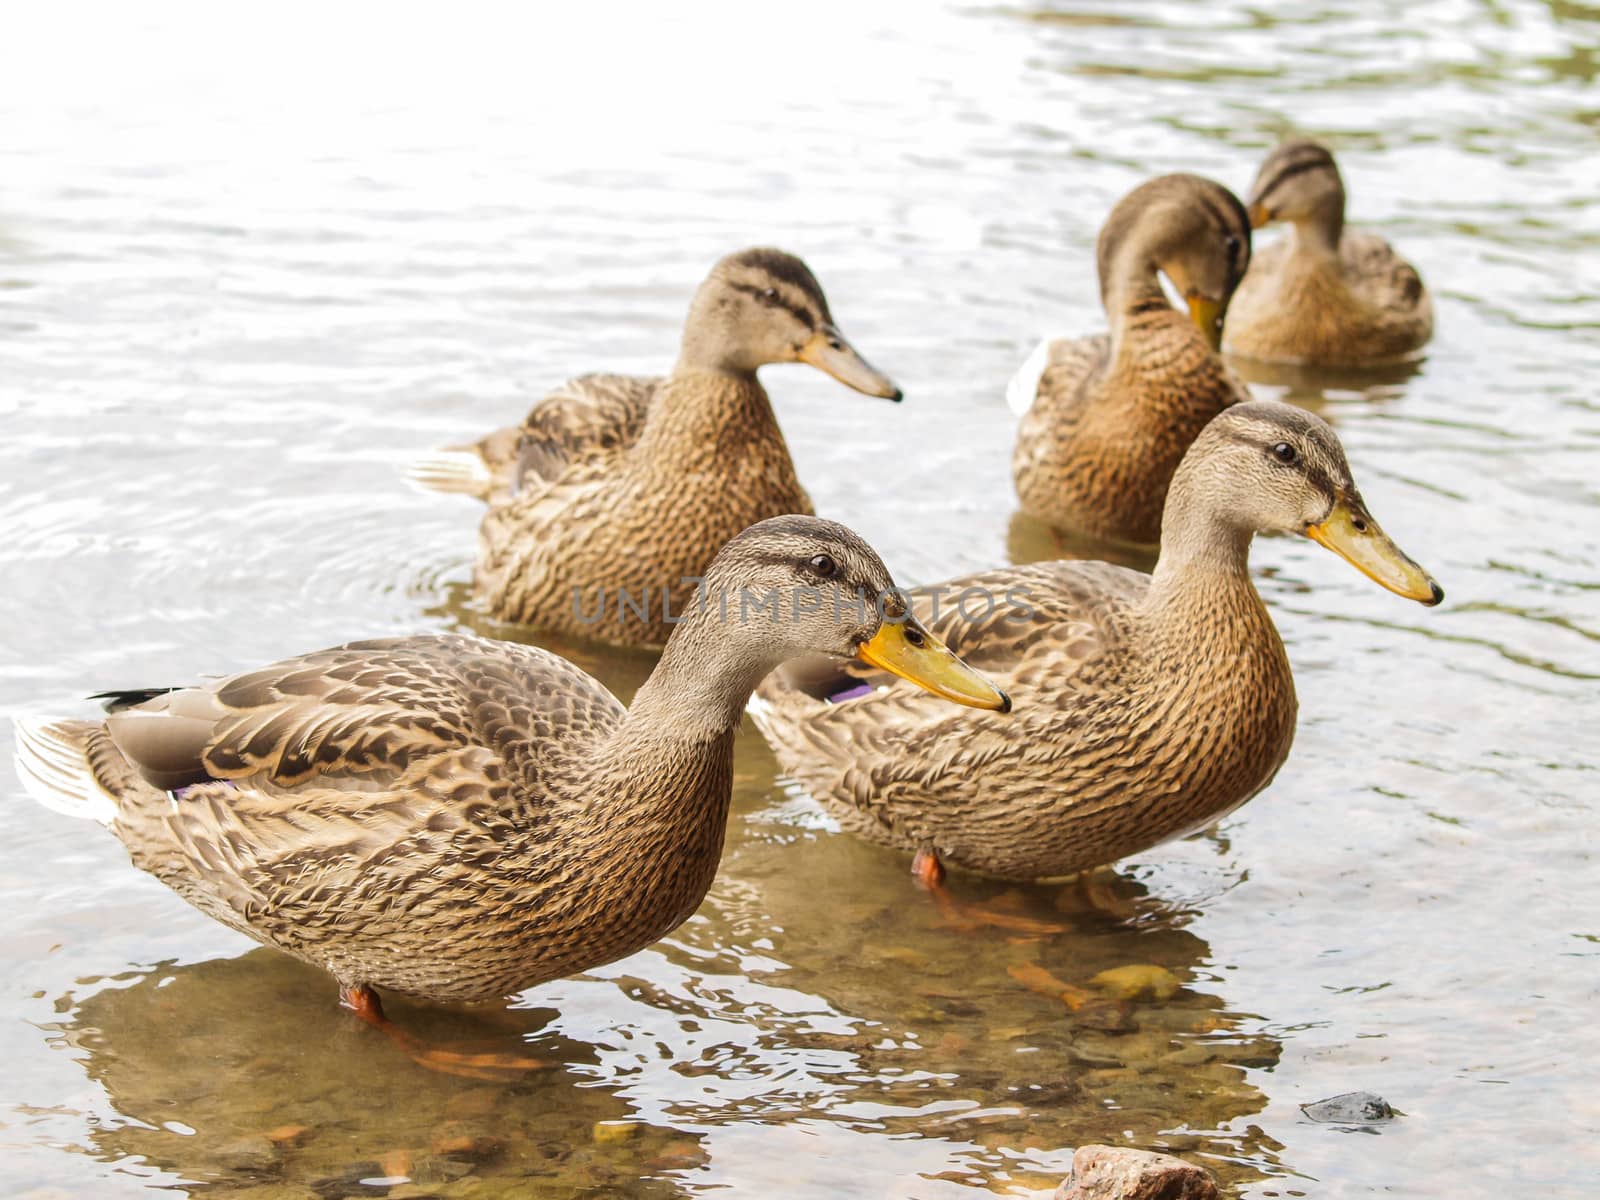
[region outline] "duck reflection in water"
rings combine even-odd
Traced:
[[[257,949],[241,956],[153,970],[129,986],[104,986],[75,1005],[57,1037],[84,1055],[84,1067],[125,1120],[98,1122],[87,1133],[89,1154],[108,1163],[140,1159],[197,1184],[188,1194],[237,1197],[431,1195],[528,1195],[529,1191],[488,1191],[490,1185],[555,1187],[549,1194],[601,1194],[664,1200],[685,1195],[675,1176],[705,1161],[699,1138],[676,1130],[643,1125],[614,1090],[581,1085],[597,1057],[593,1048],[549,1032],[550,1009],[455,1008],[391,1000],[397,1016],[424,1038],[500,1048],[532,1039],[539,1055],[574,1069],[480,1083],[433,1071],[400,1069],[390,1047],[326,1004],[326,976],[271,950]]]
[[[277,1197],[290,1185],[320,1196],[383,1195],[382,1179],[403,1195],[474,1195],[495,1182],[540,1194],[685,1196],[717,1159],[720,1136],[791,1146],[790,1134],[828,1146],[898,1135],[918,1175],[987,1188],[1062,1172],[1074,1145],[1132,1135],[1136,1144],[1196,1156],[1234,1185],[1280,1173],[1275,1144],[1246,1119],[1266,1103],[1247,1071],[1274,1065],[1282,1048],[1257,1018],[1231,1012],[1199,983],[1211,970],[1211,948],[1187,929],[1188,905],[1161,902],[1132,875],[1103,872],[1055,889],[976,884],[989,904],[1061,923],[1065,932],[1047,939],[950,932],[931,909],[905,907],[893,855],[845,836],[797,837],[766,794],[739,826],[726,872],[697,919],[659,947],[586,980],[563,983],[561,1008],[461,1009],[396,1001],[397,1015],[426,1038],[524,1048],[568,1069],[482,1083],[395,1066],[393,1052],[321,1002],[326,983],[316,971],[269,951],[149,972],[128,987],[107,986],[74,1004],[57,1030],[126,1121],[100,1123],[87,1133],[90,1152],[107,1163],[138,1158],[226,1195]],[[636,1126],[639,1112],[671,1114]],[[580,1014],[573,989],[593,1002]]]

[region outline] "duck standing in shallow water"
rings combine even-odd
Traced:
[[[1152,544],[1159,538],[1162,508],[1170,481],[1186,450],[1211,418],[1230,405],[1249,398],[1247,390],[1216,353],[1230,299],[1250,260],[1250,227],[1242,204],[1223,186],[1193,175],[1168,175],[1146,182],[1118,202],[1099,233],[1096,254],[1101,296],[1110,325],[1109,334],[1042,342],[1011,381],[1007,400],[1020,417],[1013,459],[1015,485],[1024,512],[1052,525],[1115,541]],[[1183,297],[1188,315],[1174,310],[1158,279],[1163,273]]]
[[[772,516],[813,511],[756,370],[770,363],[807,362],[863,393],[899,401],[901,390],[860,355],[838,329],[817,280],[798,257],[758,247],[719,261],[692,300],[677,364],[663,379],[594,374],[573,380],[538,404],[521,425],[496,432],[478,443],[429,455],[410,466],[412,480],[431,489],[475,494],[490,506],[480,525],[476,587],[493,617],[616,644],[661,645],[696,592],[694,578],[723,543],[749,525]]]
[[[687,615],[629,708],[570,662],[539,649],[452,635],[384,639],[324,650],[199,687],[121,694],[106,721],[18,722],[17,775],[49,808],[105,822],[135,862],[217,921],[330,972],[345,1004],[385,1028],[376,987],[440,1001],[488,1001],[631,954],[659,939],[693,913],[716,874],[729,808],[734,734],[751,691],[772,668],[795,654],[856,655],[962,703],[1009,709],[1008,700],[905,614],[879,556],[849,529],[811,516],[769,519],[733,538],[704,573],[712,603]],[[783,597],[773,608],[743,604],[744,593]]]
[[[1258,252],[1235,296],[1227,325],[1227,352],[1263,361],[1328,366],[1365,366],[1413,358],[1432,335],[1432,301],[1416,270],[1378,235],[1345,229],[1345,189],[1333,156],[1323,145],[1304,139],[1281,144],[1263,162],[1251,191],[1248,210],[1254,228],[1284,221],[1291,226],[1291,234]]]
[[[1230,408],[1207,426],[1183,460],[1167,497],[1159,561],[1152,576],[1100,562],[1052,562],[986,572],[943,584],[937,617],[930,588],[913,594],[914,610],[951,649],[1006,689],[1017,709],[1006,721],[944,709],[880,672],[838,663],[798,660],[776,671],[758,690],[750,710],[783,766],[850,830],[917,855],[918,875],[936,885],[944,865],[1018,881],[1057,877],[1114,860],[1213,823],[1267,786],[1286,758],[1295,732],[1296,700],[1288,656],[1248,573],[1248,550],[1256,532],[1290,532],[1317,540],[1391,591],[1431,606],[1443,599],[1441,589],[1383,533],[1364,506],[1335,433],[1323,420],[1284,403],[1252,402]]]

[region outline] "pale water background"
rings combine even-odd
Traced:
[[[689,294],[715,257],[749,243],[778,243],[809,260],[847,333],[907,390],[903,407],[866,399],[798,366],[764,373],[817,507],[867,534],[903,581],[922,582],[1040,552],[1037,531],[1012,527],[1004,382],[1039,334],[1100,328],[1091,241],[1111,202],[1148,174],[1192,169],[1245,190],[1263,150],[1291,126],[1328,137],[1340,153],[1356,222],[1379,228],[1419,265],[1435,294],[1439,332],[1421,369],[1376,380],[1286,377],[1259,390],[1314,405],[1337,425],[1374,513],[1449,592],[1435,612],[1396,599],[1305,541],[1260,543],[1253,562],[1298,674],[1302,721],[1294,754],[1272,788],[1209,835],[1152,850],[1084,889],[1028,890],[1009,900],[1070,927],[1034,944],[943,929],[897,858],[835,834],[748,733],[723,873],[701,913],[656,949],[495,1010],[397,1009],[416,1028],[538,1052],[567,1064],[505,1087],[425,1074],[336,1009],[327,980],[210,923],[131,867],[112,837],[32,806],[0,767],[0,1193],[10,1196],[506,1196],[954,1197],[1047,1190],[1087,1140],[1176,1147],[1249,1196],[1588,1196],[1600,1191],[1600,873],[1596,873],[1600,420],[1599,8],[1569,2],[1321,4],[1079,4],[1049,10],[930,4],[445,6],[425,17],[384,6],[32,5],[10,14],[0,46],[0,712],[82,711],[97,688],[181,682],[358,636],[461,627],[477,508],[404,490],[393,465],[406,453],[513,420],[548,386],[583,369],[665,369]],[[1030,960],[1073,985],[1112,965],[1157,964],[1183,982],[1176,996],[1076,1015],[1009,976]],[[1297,1105],[1358,1087],[1379,1091],[1406,1115],[1374,1134],[1308,1124]],[[648,659],[586,656],[612,684],[631,688]],[[261,1135],[284,1124],[310,1129],[284,1148]],[[605,1121],[641,1123],[625,1141],[593,1133]]]

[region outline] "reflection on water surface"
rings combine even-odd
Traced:
[[[63,998],[66,1016],[45,1026],[106,1092],[117,1116],[90,1129],[85,1150],[108,1164],[136,1159],[231,1194],[274,1196],[288,1182],[322,1196],[412,1194],[411,1187],[486,1187],[534,1178],[553,1189],[613,1188],[616,1195],[663,1196],[723,1178],[722,1148],[704,1129],[794,1123],[823,1151],[813,1173],[801,1158],[784,1171],[820,1188],[841,1185],[863,1138],[914,1136],[939,1147],[945,1163],[934,1181],[954,1186],[1015,1180],[1039,1187],[1066,1166],[1060,1148],[1097,1137],[1109,1113],[1141,1143],[1162,1142],[1215,1159],[1273,1160],[1277,1144],[1245,1120],[1264,1103],[1246,1072],[1275,1064],[1280,1043],[1224,1008],[1203,977],[1208,948],[1132,879],[1107,872],[1064,888],[989,894],[990,901],[1064,924],[1063,934],[1025,940],[951,931],[907,880],[900,895],[883,886],[894,865],[874,850],[795,835],[779,814],[756,813],[735,854],[742,868],[679,937],[598,977],[561,984],[557,1006],[455,1009],[396,1001],[389,1010],[411,1032],[454,1047],[522,1050],[561,1065],[500,1084],[465,1080],[416,1068],[391,1044],[334,1006],[326,978],[268,949],[184,966],[164,965]],[[1219,1160],[1222,1174],[1249,1178],[1257,1173]],[[1174,1107],[1194,1133],[1168,1132]]]

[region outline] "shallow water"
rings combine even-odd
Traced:
[[[460,5],[432,23],[381,9],[274,8],[270,24],[216,8],[33,7],[0,45],[0,511],[4,520],[0,712],[80,711],[87,691],[189,680],[360,635],[481,625],[464,603],[476,509],[400,487],[393,464],[406,453],[502,424],[570,372],[667,366],[689,291],[721,252],[770,241],[807,257],[846,332],[908,392],[900,408],[860,397],[801,367],[765,372],[802,474],[820,509],[859,528],[907,583],[1054,552],[1048,536],[1013,519],[1003,383],[1039,334],[1099,328],[1091,240],[1114,198],[1150,173],[1193,169],[1245,189],[1263,149],[1292,124],[1335,140],[1354,219],[1394,238],[1434,288],[1439,332],[1420,368],[1370,378],[1255,372],[1259,391],[1313,406],[1337,425],[1374,514],[1448,589],[1432,612],[1382,592],[1307,542],[1262,542],[1253,563],[1296,666],[1302,721],[1295,752],[1272,789],[1217,828],[1063,889],[959,888],[1063,923],[1064,933],[1031,943],[943,928],[897,857],[837,835],[747,733],[723,873],[700,914],[650,952],[487,1011],[395,1006],[417,1030],[536,1053],[558,1065],[506,1086],[425,1074],[334,1008],[326,980],[209,922],[129,866],[113,839],[28,804],[2,772],[0,1189],[10,1195],[477,1196],[945,1196],[1049,1189],[1083,1141],[1172,1147],[1210,1165],[1242,1196],[1590,1194],[1600,1169],[1595,698],[1600,671],[1600,406],[1600,222],[1594,6],[1452,0],[1384,10],[1328,0],[1289,20],[1243,4],[1078,5],[1051,11],[925,4],[574,8],[513,26]],[[1367,1136],[1305,1121],[1297,1105],[1360,1087],[1383,1093],[1405,1116]],[[1176,994],[1069,1006],[1052,994],[1129,963],[1170,971]],[[648,658],[577,654],[625,692]]]

